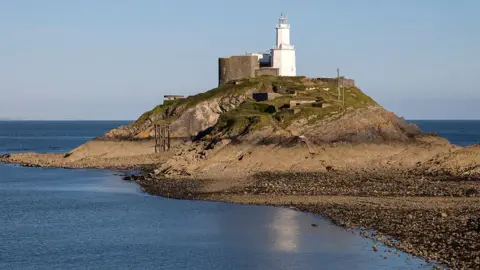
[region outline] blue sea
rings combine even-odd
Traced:
[[[420,127],[423,132],[428,133],[435,133],[449,140],[453,144],[461,146],[466,146],[480,143],[480,120],[412,120],[408,122],[416,124]]]
[[[263,206],[250,206],[210,202],[173,200],[149,195],[142,192],[136,184],[121,180],[121,172],[102,170],[78,170],[35,168],[27,168],[0,163],[0,269],[432,269],[431,265],[403,253],[398,256],[387,253],[388,260],[371,251],[373,242],[335,226],[323,218],[289,209]],[[16,122],[0,121],[0,153],[32,151],[37,152],[65,152],[115,127],[129,123],[124,121],[32,122]],[[439,133],[458,145],[467,145],[480,142],[480,121],[414,121],[426,131]],[[320,227],[311,227],[314,222]]]

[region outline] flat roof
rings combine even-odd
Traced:
[[[314,101],[319,100],[319,98],[309,97],[297,97],[299,98],[291,99],[291,101]]]

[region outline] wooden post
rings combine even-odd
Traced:
[[[171,147],[170,134],[170,127],[168,124],[167,128],[168,132],[167,136],[168,140],[168,149],[169,151]]]
[[[155,140],[154,138],[155,148],[155,153],[169,151],[171,147],[170,134],[170,126],[168,125],[154,125],[154,132]]]
[[[164,124],[162,132],[163,140],[163,151],[166,152],[167,150],[167,139],[166,134],[167,136],[166,127]]]
[[[340,101],[340,95],[341,97],[340,88],[340,71],[338,67],[337,70],[337,83],[338,101]]]
[[[163,124],[160,128],[160,137],[161,151],[163,152],[165,151],[164,138],[164,128]]]
[[[157,152],[157,125],[154,125],[154,150],[156,154]]]

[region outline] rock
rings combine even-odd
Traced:
[[[469,230],[473,230],[474,231],[480,232],[480,216],[472,216],[468,218],[466,226]]]
[[[134,125],[123,126],[109,131],[102,137],[108,139],[144,139],[153,137],[153,123],[168,119],[174,120],[170,123],[171,137],[188,138],[207,134],[210,128],[216,124],[220,114],[227,112],[236,108],[246,100],[246,95],[237,94],[235,95],[213,98],[201,102],[191,107],[184,105],[186,104],[173,105],[163,110],[146,112]]]
[[[471,189],[466,190],[465,195],[468,197],[472,197],[480,195],[480,191],[474,188],[469,188]]]
[[[119,126],[121,127],[111,130],[104,135],[105,138],[118,138],[122,139],[123,138],[129,138],[133,137],[133,134],[134,130],[127,126]]]
[[[40,167],[40,165],[27,163],[18,164],[21,165],[19,166],[26,167],[30,167],[34,168],[35,167]]]
[[[312,142],[320,141],[323,142],[358,142],[375,141],[379,142],[384,141],[401,141],[406,142],[421,134],[420,130],[417,126],[409,124],[403,119],[377,105],[373,105],[366,108],[352,110],[347,112],[339,118],[333,119],[326,118],[316,121],[312,124],[306,123],[299,123],[295,126],[299,132],[310,138]]]
[[[214,126],[222,113],[224,113],[234,109],[245,101],[245,96],[241,95],[225,98],[217,98],[208,100],[200,103],[182,113],[180,117],[174,121],[170,125],[172,136],[179,137],[189,137],[196,136]]]
[[[448,217],[447,213],[442,212],[440,215],[443,219],[444,218]]]
[[[319,225],[314,223],[310,225],[313,227],[318,227]]]

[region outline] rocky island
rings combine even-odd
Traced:
[[[146,192],[171,198],[205,200],[252,204],[263,204],[292,207],[324,216],[341,226],[361,229],[363,234],[430,261],[437,261],[455,269],[480,269],[480,146],[459,147],[434,134],[425,134],[416,126],[386,110],[354,85],[345,86],[340,97],[337,91],[339,81],[302,77],[259,76],[231,81],[204,93],[167,102],[145,113],[134,123],[113,130],[65,154],[12,153],[0,157],[1,162],[43,167],[144,169],[143,174],[126,177],[139,183]],[[156,125],[169,126],[171,145],[169,151],[154,153]],[[389,253],[372,246],[372,252]]]

